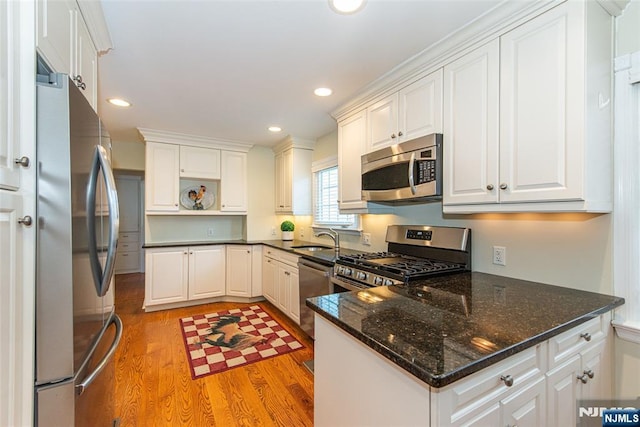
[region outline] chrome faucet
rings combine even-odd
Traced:
[[[334,247],[336,251],[339,251],[340,247],[340,240],[339,235],[335,230],[331,229],[328,230],[330,231],[323,231],[318,233],[314,235],[316,237],[327,236],[331,238],[334,242]]]

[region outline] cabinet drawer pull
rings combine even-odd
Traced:
[[[590,341],[592,337],[590,333],[587,332],[585,333],[580,334],[580,337],[584,339],[584,340],[588,342]]]
[[[510,375],[504,375],[500,377],[500,381],[501,379],[505,384],[508,388],[509,387],[513,386],[514,380],[512,376]]]

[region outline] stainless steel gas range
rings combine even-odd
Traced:
[[[388,247],[386,252],[368,253],[340,256],[336,263],[331,281],[334,293],[343,291],[360,290],[376,286],[395,285],[406,285],[424,278],[467,271],[471,271],[471,230],[467,228],[429,226],[423,225],[390,225],[387,230],[386,239]]]

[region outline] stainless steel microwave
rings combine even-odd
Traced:
[[[432,134],[393,145],[361,156],[362,168],[362,196],[363,200],[378,202],[418,202],[440,200],[442,195],[442,134]]]

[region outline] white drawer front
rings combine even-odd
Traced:
[[[548,342],[549,344],[549,355],[548,357],[550,369],[560,364],[569,359],[572,355],[576,354],[591,343],[597,342],[607,336],[610,325],[610,313],[605,313],[578,326],[570,330],[551,338]]]
[[[140,251],[128,252],[119,251],[116,256],[116,271],[129,271],[133,270],[138,271],[140,268]]]
[[[533,378],[543,375],[546,370],[546,343],[542,343],[521,352],[503,361],[482,370],[446,387],[443,391],[443,397],[447,396],[450,402],[450,407],[444,410],[442,414],[446,418],[442,421],[448,425],[449,423],[456,424],[469,415],[470,412],[494,400],[498,400],[507,394],[529,382]],[[507,376],[514,381],[511,386],[506,385],[509,380]]]
[[[137,232],[124,232],[119,234],[119,243],[130,242],[138,242],[139,240],[139,233]]]

